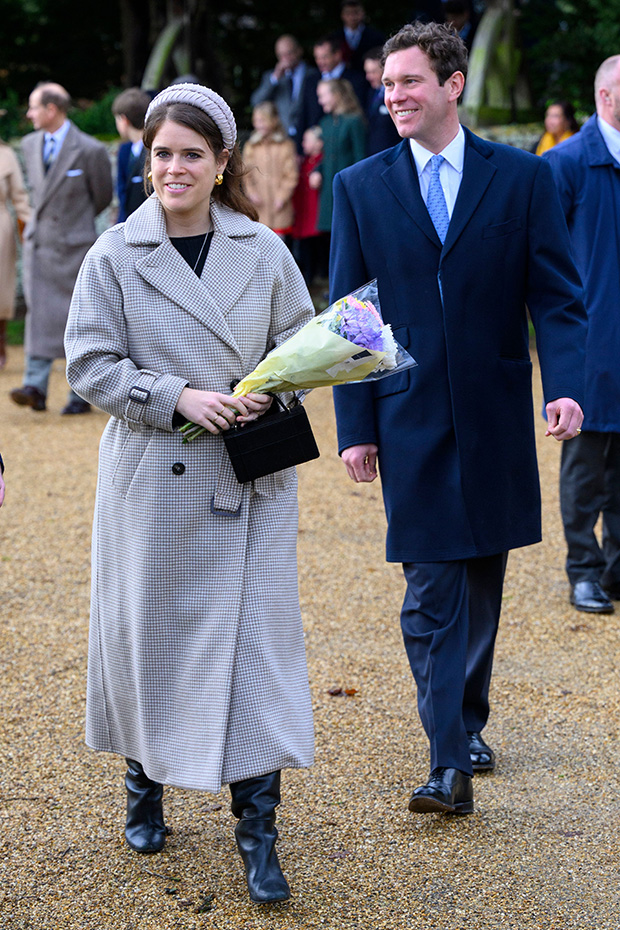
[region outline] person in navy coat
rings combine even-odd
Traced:
[[[400,142],[400,137],[392,119],[385,105],[382,78],[383,69],[382,60],[382,47],[377,47],[366,53],[364,60],[364,72],[369,86],[367,97],[365,113],[367,122],[366,141],[366,154],[370,156],[391,147]]]
[[[380,466],[387,521],[387,560],[402,562],[407,586],[401,617],[404,641],[418,691],[418,710],[430,743],[431,778],[412,793],[409,810],[467,813],[473,810],[472,772],[495,767],[495,755],[480,735],[489,714],[488,693],[508,550],[538,542],[541,538],[539,481],[536,458],[527,308],[535,325],[550,437],[569,440],[581,429],[586,325],[580,281],[571,256],[568,233],[549,166],[540,158],[507,146],[486,142],[460,126],[456,107],[465,82],[467,55],[463,41],[444,25],[415,23],[404,27],[384,45],[384,100],[403,140],[396,146],[346,169],[335,177],[330,279],[332,302],[376,276],[382,315],[419,366],[376,382],[342,386],[334,390],[340,455],[353,481],[372,482]]]
[[[560,501],[567,547],[566,570],[571,587],[570,600],[579,611],[613,613],[613,600],[620,600],[620,164],[620,54],[605,60],[598,69],[595,81],[596,114],[587,121],[580,132],[545,155],[553,171],[568,224],[577,265],[584,284],[589,327],[586,360],[585,419],[583,432],[576,441],[563,447],[560,475]],[[603,518],[602,547],[597,540],[595,528],[601,512]]]

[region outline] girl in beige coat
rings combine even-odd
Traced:
[[[255,220],[255,211],[240,187],[243,171],[232,113],[221,96],[199,85],[179,84],[160,92],[147,110],[144,139],[154,194],[122,223],[104,232],[87,255],[76,282],[65,339],[68,381],[79,394],[111,415],[102,439],[93,538],[93,578],[87,701],[87,743],[95,749],[119,753],[127,758],[127,844],[138,853],[156,852],[164,846],[163,784],[212,791],[230,785],[238,848],[245,863],[250,897],[258,902],[286,899],[290,893],[275,853],[275,809],[280,800],[280,769],[311,765],[313,754],[312,716],[297,586],[297,484],[293,467],[243,485],[236,481],[221,432],[266,413],[272,397],[258,393],[233,399],[231,384],[250,372],[270,349],[298,330],[314,314],[310,298],[289,251],[273,232]],[[184,446],[177,428],[185,419],[205,426],[206,434]]]
[[[256,105],[252,118],[254,132],[244,147],[243,158],[248,171],[245,183],[248,196],[258,211],[259,221],[268,226],[282,237],[290,232],[293,222],[292,197],[298,181],[298,160],[294,143],[287,137],[274,104],[269,101]]]
[[[6,360],[5,348],[6,320],[13,318],[16,286],[16,261],[17,255],[15,221],[8,208],[8,203],[12,206],[17,222],[18,231],[20,238],[24,227],[30,216],[30,206],[21,171],[17,158],[10,146],[0,141],[0,368],[4,367]]]

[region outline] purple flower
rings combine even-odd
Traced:
[[[357,345],[372,350],[383,351],[382,325],[380,318],[377,313],[372,311],[366,304],[354,298],[348,297],[337,303],[336,327],[333,329],[344,338]]]

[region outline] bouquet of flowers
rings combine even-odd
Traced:
[[[376,380],[415,366],[416,362],[394,338],[390,324],[383,324],[378,297],[377,280],[373,280],[337,301],[309,322],[294,335],[271,351],[252,372],[239,382],[233,393],[234,398],[256,393],[310,390],[317,387]],[[204,432],[204,428],[189,423],[181,428],[184,442],[190,441]]]

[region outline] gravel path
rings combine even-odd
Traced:
[[[6,394],[21,381],[22,352],[12,347],[7,368],[0,373],[0,447],[7,466],[7,498],[0,514],[0,652],[2,664],[0,802],[0,927],[9,930],[181,930],[210,927],[228,930],[387,928],[391,930],[619,930],[619,697],[620,605],[612,617],[576,613],[568,604],[557,497],[558,445],[539,430],[546,541],[510,556],[492,694],[493,714],[485,734],[499,754],[496,772],[475,778],[476,813],[463,819],[408,813],[410,791],[426,777],[429,762],[397,619],[404,589],[400,567],[384,563],[384,521],[379,487],[351,485],[336,455],[330,391],[316,391],[306,402],[323,456],[300,468],[300,578],[317,733],[317,761],[313,770],[285,773],[280,822],[280,856],[294,896],[288,904],[260,908],[249,904],[225,790],[217,796],[167,789],[164,808],[173,832],[162,855],[144,858],[130,852],[123,842],[124,766],[119,758],[89,751],[83,741],[91,521],[98,440],[106,419],[101,412],[77,419],[58,416],[67,396],[62,363],[55,364],[48,413],[37,413],[12,406]]]

